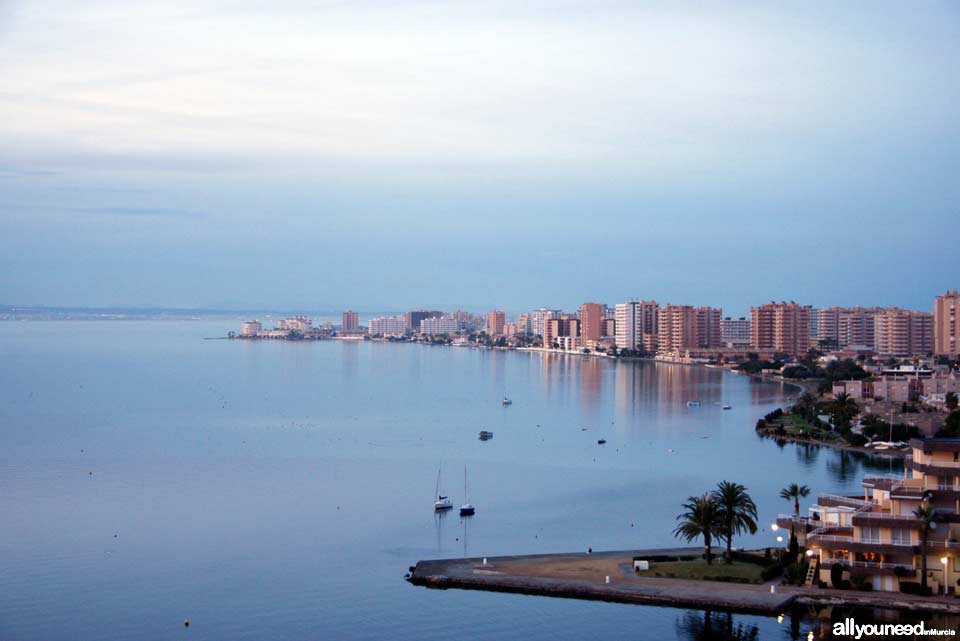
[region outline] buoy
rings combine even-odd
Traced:
[[[190,624],[189,619],[185,619],[184,622],[184,627],[189,627]]]

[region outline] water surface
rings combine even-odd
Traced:
[[[797,390],[705,368],[566,356],[379,343],[202,340],[236,328],[221,322],[0,322],[0,515],[0,639],[508,639],[707,638],[730,638],[737,629],[766,638],[804,634],[816,621],[743,616],[706,615],[702,612],[465,591],[431,591],[404,583],[406,568],[422,558],[675,546],[671,532],[682,501],[727,479],[746,484],[760,507],[764,530],[740,545],[775,545],[768,523],[792,507],[777,494],[789,482],[807,483],[818,492],[857,493],[864,471],[897,471],[896,465],[814,446],[777,445],[754,435],[753,424]],[[456,514],[435,517],[431,502],[441,460],[443,489],[459,504],[464,498],[464,468],[477,515],[463,522]],[[488,443],[476,439],[481,428],[496,434]]]

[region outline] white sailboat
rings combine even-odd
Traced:
[[[438,512],[452,509],[452,502],[448,496],[444,496],[440,494],[440,482],[442,467],[442,462],[438,472],[438,476],[436,486],[435,494],[437,498],[434,503],[434,509]]]
[[[475,507],[468,501],[467,482],[467,471],[465,465],[464,472],[464,493],[465,503],[461,505],[459,512],[460,516],[470,516],[475,514]]]

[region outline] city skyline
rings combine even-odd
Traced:
[[[916,309],[960,280],[953,236],[960,192],[953,170],[960,160],[955,62],[960,56],[960,11],[954,3],[902,4],[707,7],[681,3],[488,3],[292,3],[268,12],[245,0],[223,5],[175,2],[147,7],[101,2],[3,5],[0,48],[7,80],[0,107],[0,301],[23,306],[345,307],[365,301],[384,309],[469,307],[514,310],[538,304],[572,307],[587,299],[614,301],[635,295],[667,302],[716,306],[739,315],[758,302],[785,297],[813,305],[896,305]]]

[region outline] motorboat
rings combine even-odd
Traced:
[[[505,396],[502,401],[502,406],[507,406],[512,405],[512,400]]]
[[[483,430],[479,432],[479,439],[483,441],[489,440],[493,438],[493,433],[489,431]]]
[[[688,407],[700,407],[702,402],[694,400],[692,401],[688,401],[687,404]]]

